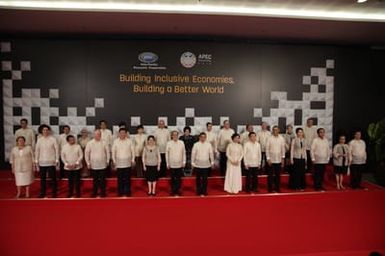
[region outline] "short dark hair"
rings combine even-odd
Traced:
[[[239,137],[241,136],[237,133],[234,133],[231,137],[232,141],[235,137]]]
[[[144,129],[144,126],[142,125],[138,125],[136,128],[136,130],[143,129]]]
[[[199,137],[200,137],[204,135],[205,136],[207,136],[205,132],[201,132],[199,135]]]
[[[107,124],[107,121],[103,119],[104,120],[100,120],[99,122],[99,126],[102,122],[103,123]]]
[[[317,130],[317,134],[319,134],[322,130],[325,131],[325,129],[323,128],[318,128]]]
[[[184,127],[183,131],[184,133],[187,129],[191,134],[191,127],[190,126],[185,126],[187,127]]]
[[[68,135],[66,138],[67,143],[71,138],[76,138],[72,135]]]
[[[50,131],[51,129],[49,125],[43,124],[41,126],[40,124],[39,130],[42,132],[43,129],[46,128]]]
[[[29,123],[27,122],[29,121],[25,118],[21,118],[23,119],[20,119],[20,123],[23,122]]]
[[[119,130],[119,134],[121,131],[127,132],[127,129],[123,127],[122,126]]]
[[[296,135],[299,131],[303,131],[303,129],[299,127],[299,128],[296,129]]]
[[[156,140],[155,137],[156,136],[150,135],[147,137],[147,141],[150,141],[148,140],[153,139],[155,141]]]
[[[70,129],[70,126],[69,125],[65,125],[64,124],[63,129],[66,128]]]
[[[250,132],[248,135],[248,137],[251,137],[251,135],[256,135],[256,133],[254,132]]]
[[[118,124],[119,127],[123,126],[126,127],[127,125],[125,121],[120,121]]]
[[[206,125],[207,128],[209,125],[212,125],[212,122],[207,122]]]
[[[276,125],[275,125],[271,128],[274,130],[275,128],[279,128],[278,129],[280,128]]]

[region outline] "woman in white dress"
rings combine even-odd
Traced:
[[[241,165],[241,161],[243,157],[243,149],[240,143],[240,135],[235,133],[231,136],[232,142],[228,146],[226,150],[227,162],[227,166],[225,180],[225,184],[224,189],[228,192],[233,194],[237,194],[238,192],[242,190],[242,182]]]
[[[12,150],[10,157],[10,162],[12,166],[12,172],[14,175],[17,188],[17,193],[16,198],[19,198],[21,195],[21,191],[22,187],[25,187],[25,197],[28,198],[30,197],[29,189],[34,179],[34,175],[33,171],[34,167],[34,160],[33,151],[30,145],[25,146],[25,139],[22,135],[16,138],[17,145]]]

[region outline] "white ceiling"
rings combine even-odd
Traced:
[[[65,1],[61,0],[0,0],[0,8],[32,9],[35,10],[67,10],[74,11],[78,10],[87,11],[121,11],[125,12],[166,13],[200,14],[223,15],[259,16],[268,17],[280,17],[333,20],[379,21],[380,22],[385,22],[385,1],[381,0],[369,0],[364,3],[357,3],[356,0],[253,0],[160,0],[156,1],[142,0],[129,1],[119,0],[69,0]]]
[[[68,8],[55,8],[49,7],[48,3],[66,3],[70,1],[8,1],[0,0],[0,35],[9,36],[88,36],[140,37],[183,38],[213,39],[222,38],[227,39],[258,40],[280,42],[335,44],[385,45],[385,0],[369,0],[365,3],[359,4],[354,0],[261,0],[257,1],[245,0],[170,0],[146,1],[142,0],[130,1],[96,1],[76,0],[77,4],[92,3],[90,4],[107,3],[114,4],[119,3],[139,5],[145,3],[148,9],[95,9],[73,8],[80,5],[67,5]],[[261,8],[255,10],[293,10],[298,12],[331,13],[331,17],[317,17],[289,15],[281,15],[265,12],[261,14],[251,13],[222,13],[214,10],[241,10],[245,7],[250,8]],[[384,19],[367,19],[343,18],[346,13],[354,14],[358,17],[384,17]],[[38,7],[21,7],[23,3],[38,3],[47,5]],[[198,12],[200,6],[208,6],[215,12]],[[19,3],[18,7],[1,7],[5,3]],[[178,9],[167,10],[166,6],[178,6]],[[164,6],[159,9],[153,8],[160,5]],[[342,17],[336,18],[339,13]]]

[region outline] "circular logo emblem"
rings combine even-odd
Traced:
[[[153,63],[157,61],[158,60],[158,56],[155,54],[151,52],[144,52],[140,54],[139,53],[138,59],[143,63]]]
[[[185,52],[181,54],[180,61],[183,67],[187,68],[191,68],[195,65],[197,60],[195,54],[190,52]]]

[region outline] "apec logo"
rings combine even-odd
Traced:
[[[150,63],[154,63],[158,60],[158,56],[154,53],[150,52],[144,52],[138,55],[138,57],[139,61],[143,63],[150,64]]]
[[[198,60],[201,61],[210,62],[212,59],[212,55],[210,54],[202,53],[198,55]]]
[[[181,54],[180,61],[183,67],[188,68],[193,68],[191,67],[195,66],[197,59],[194,53],[189,52],[185,52]]]
[[[193,53],[188,51],[181,54],[180,61],[181,65],[186,68],[191,68],[198,64],[201,65],[211,65],[212,61],[212,54],[206,53],[200,53],[197,55],[196,55]]]

